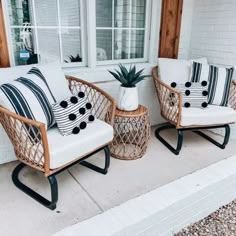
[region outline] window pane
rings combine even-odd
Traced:
[[[112,58],[112,30],[97,30],[97,59],[98,61],[111,60]]]
[[[112,27],[112,0],[97,0],[96,3],[96,23],[97,27]]]
[[[24,22],[25,23],[31,23],[32,25],[32,8],[29,1],[27,0],[20,1],[18,0],[8,0],[8,9],[9,13],[10,25],[18,26],[22,26]]]
[[[58,30],[56,29],[38,29],[38,37],[39,51],[40,61],[44,63],[52,62],[53,61],[60,60],[60,50],[59,43]]]
[[[115,7],[114,12],[115,15],[114,20],[114,26],[117,27],[129,27],[129,24],[131,20],[131,13],[130,15],[131,8],[131,4],[130,6],[131,1],[129,0],[125,0],[121,1],[119,0],[115,0],[114,3]]]
[[[114,35],[115,40],[114,41],[114,59],[128,59],[129,57],[129,31],[127,30],[115,30]]]
[[[33,64],[38,63],[38,60],[37,55],[35,51],[35,42],[33,38],[33,29],[32,29],[28,27],[24,27],[20,28],[15,28],[11,30],[11,35],[13,47],[13,50],[15,65],[20,65]],[[29,58],[25,59],[20,57],[20,53],[22,49],[23,49],[27,50],[29,54]]]
[[[36,19],[37,26],[57,26],[58,24],[57,5],[57,1],[55,0],[34,0],[35,7]]]
[[[81,37],[80,30],[78,29],[62,29],[62,42],[63,56],[63,60],[65,63],[78,62],[82,62],[81,47],[80,41],[81,43]]]
[[[146,1],[144,0],[132,0],[132,23],[131,27],[136,28],[144,28],[145,26],[145,9]]]
[[[65,0],[60,0],[60,12],[61,22],[61,26],[80,26],[80,1],[78,0],[69,0],[71,1]]]
[[[140,30],[132,30],[131,33],[131,37],[130,54],[130,58],[143,58],[144,54],[144,31]]]

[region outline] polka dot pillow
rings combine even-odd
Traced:
[[[60,102],[53,105],[52,108],[57,125],[60,132],[63,136],[73,134],[77,134],[81,132],[87,127],[88,123],[92,122],[96,119],[95,118],[91,113],[92,105],[91,103],[87,102],[84,92],[79,92],[78,94],[68,98]]]
[[[172,82],[171,85],[171,87],[175,88],[177,90],[182,92],[182,106],[188,108],[194,108],[192,107],[199,108],[206,108],[208,105],[207,101],[208,99],[208,85],[207,81],[203,81],[199,83],[195,83],[187,82],[184,84],[177,84],[176,82]]]

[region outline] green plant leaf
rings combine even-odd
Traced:
[[[109,70],[108,69],[109,73],[111,73],[114,77],[114,78],[121,82],[122,83],[118,74],[116,74],[116,73]]]
[[[115,69],[115,70],[119,76],[120,80],[123,85],[127,85],[128,81],[127,80],[120,71],[119,71]]]
[[[128,73],[128,69],[127,71],[126,67],[121,64],[119,64],[119,67],[121,72],[125,79],[126,77],[127,79]]]
[[[145,78],[145,75],[141,76],[138,77],[138,78],[133,81],[132,85],[135,85],[141,81]]]

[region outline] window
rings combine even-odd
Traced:
[[[145,43],[145,39],[146,7],[146,0],[96,0],[96,28],[97,50],[97,60],[100,61],[112,60],[129,59],[144,59]]]
[[[5,19],[8,25],[8,42],[12,65],[20,65],[60,60],[63,66],[84,66],[88,65],[91,57],[93,57],[94,64],[113,64],[119,62],[136,62],[147,61],[149,30],[149,19],[150,13],[149,0],[69,0],[5,0],[4,8],[6,13]],[[96,14],[96,18],[92,24],[90,17]],[[87,52],[91,47],[93,44],[93,49],[92,54]],[[89,31],[94,33],[90,34]]]
[[[48,62],[58,60],[65,64],[70,63],[82,63],[84,60],[84,54],[82,48],[82,44],[81,15],[81,1],[75,0],[71,1],[63,0],[8,0],[8,8],[10,33],[11,45],[14,65],[30,64],[40,62]]]

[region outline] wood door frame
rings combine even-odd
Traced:
[[[182,14],[183,4],[183,0],[178,0],[177,20],[176,23],[175,27],[176,29],[175,41],[174,50],[174,55],[175,56],[171,57],[176,59],[178,56],[179,43],[180,35],[181,24]],[[160,39],[159,45],[158,56],[160,56],[161,52],[162,49],[163,51],[162,44],[163,46],[162,42],[165,41],[166,36],[167,35],[162,32],[165,32],[167,15],[166,17],[167,11],[166,11],[168,0],[162,0],[162,4],[161,19],[160,32],[159,41]]]
[[[8,47],[6,33],[4,21],[3,10],[2,0],[0,0],[0,68],[3,67],[9,67],[10,65],[9,55],[8,51]]]

